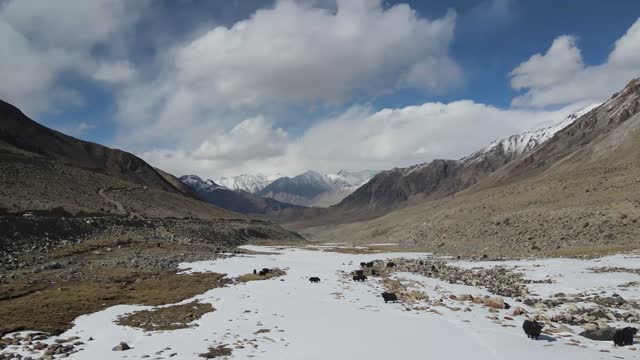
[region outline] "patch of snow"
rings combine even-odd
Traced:
[[[80,336],[85,343],[71,358],[96,360],[107,359],[140,358],[144,356],[168,358],[170,354],[176,353],[175,359],[200,359],[198,354],[206,352],[208,347],[226,344],[234,350],[230,358],[275,360],[290,359],[320,360],[333,359],[363,359],[374,360],[431,358],[440,359],[502,359],[537,360],[541,358],[575,360],[587,360],[623,356],[628,359],[640,358],[640,353],[624,348],[614,348],[610,342],[596,342],[574,335],[564,334],[579,339],[581,346],[569,346],[567,338],[545,335],[538,341],[528,340],[521,328],[522,318],[504,319],[508,309],[492,314],[484,306],[469,304],[470,312],[456,311],[447,306],[431,307],[441,314],[418,309],[402,303],[384,303],[379,295],[383,290],[379,279],[371,278],[365,283],[355,283],[349,280],[349,272],[358,268],[361,261],[396,258],[426,259],[431,255],[420,253],[388,253],[357,255],[283,247],[252,247],[247,249],[278,254],[236,256],[218,260],[180,264],[181,268],[190,271],[214,271],[236,276],[266,267],[278,267],[287,271],[284,277],[233,285],[210,290],[184,302],[196,300],[212,304],[216,310],[196,321],[197,327],[177,330],[148,332],[118,325],[113,322],[118,316],[149,307],[122,305],[77,318],[73,328],[59,337]],[[499,262],[450,262],[462,267],[493,266],[516,266],[528,276],[537,279],[551,277],[558,282],[546,290],[546,284],[536,284],[536,292],[545,293],[600,290],[611,291],[620,284],[640,277],[627,275],[595,274],[584,270],[592,266],[640,267],[637,257],[620,255],[593,260],[554,259]],[[447,294],[490,295],[486,290],[469,286],[452,284],[414,274],[396,273],[392,276],[449,305]],[[123,341],[133,348],[123,352],[114,352],[110,348]],[[322,281],[312,285],[307,279],[317,275]],[[495,315],[504,320],[500,325],[488,315]],[[624,295],[630,297],[640,295],[631,292]],[[14,346],[4,350],[19,351]],[[87,342],[89,335],[96,340]],[[257,333],[262,328],[270,331]]]

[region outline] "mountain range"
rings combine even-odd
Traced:
[[[640,229],[640,114],[640,79],[633,79],[626,87],[599,106],[587,108],[565,120],[566,126],[556,131],[552,129],[538,139],[547,139],[514,157],[508,155],[526,147],[531,137],[515,137],[506,142],[499,141],[475,154],[460,160],[440,160],[404,169],[396,169],[381,173],[322,216],[311,221],[307,218],[288,226],[304,228],[307,235],[319,241],[347,239],[354,243],[389,242],[450,254],[504,254],[517,256],[590,254],[613,252],[637,247],[637,233]],[[391,207],[394,211],[380,212],[381,216],[355,221],[339,221],[356,211],[356,205],[375,210]]]
[[[437,159],[430,162],[416,165],[405,168],[396,168],[382,172],[375,176],[367,183],[348,196],[334,207],[342,212],[365,217],[385,213],[397,207],[428,200],[432,200],[449,196],[474,184],[514,159],[531,151],[541,144],[553,137],[555,133],[570,125],[577,119],[595,108],[598,104],[593,104],[576,111],[554,125],[546,128],[514,135],[493,142],[484,148],[458,160],[449,160]]]

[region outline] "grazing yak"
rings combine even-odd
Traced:
[[[390,268],[397,266],[396,265],[396,264],[392,262],[389,262],[385,265]]]
[[[372,262],[369,262],[365,263],[365,266],[369,268],[373,267],[374,265],[374,263]]]
[[[354,276],[353,277],[353,281],[358,281],[363,282],[368,278],[364,275],[356,275]]]
[[[362,267],[366,267],[366,263],[364,262],[360,262],[360,266]]]
[[[262,270],[258,273],[260,276],[266,276],[267,273]]]
[[[254,276],[256,273],[257,275],[257,271],[255,268],[253,271]]]
[[[364,271],[362,270],[356,270],[355,273],[357,275],[364,275]]]
[[[320,278],[318,277],[310,277],[309,280],[311,283],[318,283],[320,282]]]
[[[614,333],[613,341],[615,346],[619,346],[632,345],[633,343],[633,338],[639,329],[631,327],[625,327],[624,329],[618,330]]]
[[[534,321],[525,320],[523,324],[523,329],[527,336],[532,339],[537,340],[541,333],[542,327],[543,329],[543,324],[541,324],[534,320]]]
[[[263,268],[262,270],[265,274],[270,272],[270,269],[268,268]]]
[[[371,270],[371,275],[374,276],[378,275],[377,271],[374,269]]]
[[[395,293],[384,292],[381,294],[383,299],[385,302],[386,303],[390,301],[393,302],[397,302],[398,300],[398,299]]]

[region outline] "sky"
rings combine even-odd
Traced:
[[[79,138],[126,150],[175,175],[194,174],[213,179],[247,173],[294,175],[310,169],[323,172],[401,167],[441,158],[461,158],[499,138],[551,125],[583,106],[604,101],[633,78],[640,77],[640,0],[559,0],[518,0],[396,1],[364,0],[135,0],[0,0],[0,98],[17,106],[36,121]]]

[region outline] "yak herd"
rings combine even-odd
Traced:
[[[632,345],[634,336],[637,334],[638,328],[626,327],[618,330],[614,333],[613,340],[615,346],[621,346]],[[522,327],[528,338],[536,340],[540,337],[544,325],[534,320],[525,320]],[[397,294],[390,292],[383,292],[381,296],[385,303],[392,302],[398,302],[399,300]],[[363,282],[367,280],[367,277],[364,273],[364,269],[359,269],[354,271],[355,275],[351,278],[356,282]],[[266,276],[271,270],[267,268],[264,268],[258,272],[254,269],[253,273],[262,276]],[[360,264],[361,268],[374,268],[374,262],[361,262]],[[319,277],[314,276],[309,278],[310,283],[318,283],[321,281]],[[388,262],[385,267],[392,268],[396,266],[396,264],[392,262]],[[371,269],[371,275],[375,276],[379,273],[374,269]],[[432,264],[432,271],[437,273],[437,269]]]

